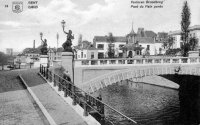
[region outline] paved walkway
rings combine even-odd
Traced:
[[[46,119],[43,114],[35,103],[35,102],[28,92],[23,86],[21,82],[17,77],[18,73],[17,72],[7,71],[1,71],[0,74],[0,125],[49,125],[48,121]]]
[[[21,72],[23,78],[27,84],[31,89],[45,108],[50,115],[58,125],[87,125],[87,124],[72,108],[66,103],[64,101],[46,82],[36,73],[38,71],[30,70],[27,72],[28,71]]]

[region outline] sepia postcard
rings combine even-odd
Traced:
[[[0,124],[3,125],[30,125],[68,125],[136,125],[200,125],[200,0],[0,0]]]

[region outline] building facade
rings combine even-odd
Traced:
[[[148,54],[149,55],[153,55],[162,54],[164,53],[162,45],[163,43],[162,36],[159,37],[159,41],[157,34],[152,31],[145,31],[144,28],[138,28],[138,30],[136,34],[134,31],[132,26],[132,29],[130,33],[125,36],[114,36],[113,38],[114,40],[112,44],[113,48],[115,51],[115,57],[129,57],[133,58],[135,56],[139,55],[139,56]],[[105,36],[95,36],[93,40],[94,45],[98,50],[98,58],[104,58],[108,57],[107,55],[108,51],[108,47],[110,43],[107,41],[107,37]]]
[[[183,41],[181,39],[181,30],[176,30],[178,31],[173,31],[169,32],[169,36],[173,38],[174,42],[173,46],[171,47],[175,49],[177,48],[181,48],[181,46],[183,43]],[[189,27],[189,37],[192,38],[194,37],[197,38],[198,42],[198,45],[196,46],[200,47],[200,41],[199,43],[200,37],[200,25],[196,25]]]
[[[104,58],[108,57],[108,48],[110,44],[111,43],[107,42],[107,40],[106,36],[95,36],[93,40],[94,47],[97,48],[98,52],[98,58]],[[114,37],[114,41],[111,45],[113,50],[115,50],[115,51],[114,55],[117,56],[122,57],[123,55],[123,51],[119,49],[126,44],[126,38],[121,36],[116,36],[118,37]]]
[[[13,54],[13,49],[11,48],[7,48],[6,50],[6,54],[12,56]]]

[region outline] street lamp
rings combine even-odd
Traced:
[[[62,19],[61,23],[63,30],[64,30],[66,22],[63,20]]]
[[[41,31],[40,33],[40,37],[42,38],[43,37],[43,33]]]
[[[72,55],[68,55],[68,56],[72,56],[72,80],[73,86],[71,91],[73,91],[71,92],[75,94],[75,90],[74,81],[74,64],[75,66],[74,61],[74,51],[72,48],[71,53],[72,51]],[[71,32],[68,33],[64,31],[65,25],[66,23],[63,19],[61,22],[62,29],[63,27],[63,31],[66,35],[67,33],[67,39],[69,35],[69,40],[68,38],[66,42],[71,42],[71,38],[72,40],[71,36],[72,37],[70,33]],[[74,96],[73,99],[73,105],[76,105],[76,102],[75,97],[77,96],[73,95]],[[65,49],[64,46],[63,48]],[[68,30],[70,31],[72,30]]]

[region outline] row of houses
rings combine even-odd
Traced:
[[[183,42],[181,39],[181,31],[172,31],[168,33],[162,32],[158,32],[156,35],[156,33],[152,31],[146,30],[143,28],[138,28],[137,32],[134,31],[133,26],[132,27],[131,32],[124,36],[113,36],[113,40],[112,43],[108,42],[108,36],[94,36],[93,41],[93,43],[87,41],[83,41],[81,42],[76,46],[74,46],[75,54],[75,58],[78,59],[95,59],[108,58],[108,51],[109,45],[114,51],[114,57],[123,58],[133,58],[137,56],[150,55],[155,55],[164,54],[166,50],[166,48],[164,48],[163,43],[169,36],[173,38],[174,40],[174,44],[173,42],[172,48],[177,49],[175,48],[180,48]],[[18,54],[15,59],[15,64],[19,62],[22,64],[29,64],[33,63],[38,65],[34,65],[37,66],[39,65],[40,55],[40,47],[36,48],[35,47],[35,41],[33,47],[34,48],[27,48],[24,50],[22,54]],[[56,60],[61,60],[61,56],[62,54],[63,48],[48,48],[48,60],[50,65],[53,65],[53,61]],[[191,37],[195,37],[198,41],[200,38],[200,25],[196,25],[189,28],[189,36]],[[200,46],[200,42],[198,42],[198,47]]]
[[[114,51],[114,52],[115,57],[124,58],[122,57],[127,57],[132,58],[136,56],[149,55],[155,55],[164,54],[167,48],[163,47],[163,42],[167,39],[165,38],[172,37],[174,41],[174,42],[172,46],[173,49],[181,48],[181,46],[183,42],[181,39],[181,31],[172,31],[168,33],[164,32],[160,32],[156,33],[152,31],[144,30],[144,28],[138,28],[137,32],[134,32],[133,27],[132,28],[130,33],[129,33],[125,36],[115,36],[113,37],[114,41],[112,43],[108,42],[107,38],[109,37],[105,36],[94,36],[93,40],[93,44],[86,47],[81,47],[83,46],[79,45],[80,47],[75,46],[75,48],[77,52],[77,59],[92,59],[107,58],[108,56],[108,49],[110,45]],[[200,37],[200,25],[196,25],[189,28],[189,36],[191,37],[195,37],[199,41]],[[200,46],[200,41],[199,43],[198,41],[198,46]]]

